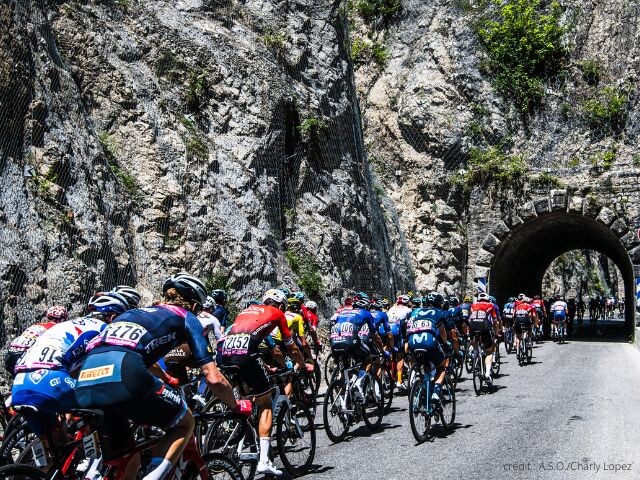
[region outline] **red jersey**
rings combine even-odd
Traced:
[[[275,307],[267,305],[251,305],[240,313],[236,318],[231,329],[228,333],[224,341],[222,348],[222,356],[248,355],[256,354],[260,344],[277,326],[280,330],[284,344],[290,346],[293,342],[290,331],[284,312]]]
[[[318,318],[317,314],[311,311],[303,304],[301,307],[302,315],[305,322],[309,324],[315,330],[317,327],[318,322]]]
[[[476,302],[471,305],[470,320],[471,321],[474,319],[482,320],[486,319],[492,321],[497,317],[497,313],[492,303],[488,302]]]
[[[531,304],[524,302],[516,301],[514,307],[514,318],[518,319],[519,318],[532,317],[535,313],[535,308]]]

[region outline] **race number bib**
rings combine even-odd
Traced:
[[[228,336],[226,339],[225,338],[222,349],[222,353],[224,356],[241,355],[247,354],[249,350],[250,335],[245,333]]]
[[[147,332],[145,328],[137,324],[128,322],[118,322],[108,325],[103,336],[103,343],[109,345],[124,346],[130,348],[136,348],[141,339]]]
[[[362,328],[360,329],[358,333],[359,337],[363,338],[367,338],[369,336],[370,332],[368,324],[364,324]]]
[[[355,329],[354,324],[347,322],[344,323],[336,324],[332,327],[331,331],[330,338],[335,341],[339,341],[342,339],[353,336]]]
[[[411,321],[407,329],[407,333],[415,333],[430,330],[434,330],[433,320],[424,319],[422,320],[415,320]]]
[[[61,358],[63,354],[58,345],[52,344],[42,344],[29,349],[16,365],[16,369],[24,369],[43,368],[50,369],[61,366]]]

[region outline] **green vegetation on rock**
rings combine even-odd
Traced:
[[[299,131],[304,141],[307,142],[314,138],[317,138],[317,135],[323,130],[327,128],[327,124],[321,119],[314,117],[310,117],[303,120],[298,127],[298,131]]]
[[[287,34],[283,31],[275,31],[271,29],[268,29],[261,38],[266,47],[272,49],[276,50],[280,50],[284,49],[287,39]]]
[[[302,254],[297,251],[292,249],[285,250],[284,256],[291,270],[298,278],[298,285],[308,296],[318,298],[322,293],[324,289],[322,278],[319,272],[320,268],[316,262],[306,254]]]
[[[357,64],[363,64],[372,62],[381,69],[385,67],[390,55],[387,46],[376,40],[371,40],[367,38],[361,38],[356,36],[352,41],[350,54],[353,62]]]
[[[545,189],[564,188],[565,184],[555,175],[545,172],[543,172],[538,174],[531,179],[531,183],[532,187],[541,189]]]
[[[522,157],[505,154],[497,145],[486,148],[474,148],[470,150],[466,171],[452,176],[452,182],[468,190],[476,186],[493,187],[500,189],[515,189],[523,187],[529,171],[528,165]]]
[[[183,141],[185,145],[186,154],[188,159],[192,159],[207,160],[209,155],[209,149],[203,134],[198,128],[193,121],[183,115],[180,121],[187,131],[187,135],[183,136]]]
[[[209,97],[210,91],[208,77],[209,73],[208,70],[201,68],[196,68],[189,71],[187,84],[185,94],[185,101],[189,110],[193,112],[200,110]]]
[[[583,107],[587,122],[592,129],[610,129],[614,131],[618,131],[623,127],[626,120],[628,96],[623,89],[607,86],[598,93],[597,98],[586,101]]]
[[[595,60],[584,60],[579,63],[578,66],[582,74],[583,79],[590,85],[596,85],[599,83],[601,75],[601,67],[599,62]]]
[[[552,1],[548,7],[544,8],[539,0],[495,0],[490,4],[494,7],[482,17],[476,25],[477,32],[488,53],[487,70],[494,75],[495,86],[505,97],[512,99],[517,109],[522,113],[526,113],[538,105],[544,94],[543,82],[546,77],[555,73],[560,69],[567,52],[562,40],[565,29],[559,22],[561,7],[557,1]]]
[[[357,13],[366,23],[380,22],[387,23],[391,21],[396,15],[402,11],[402,4],[401,0],[356,0],[348,2],[348,8]]]

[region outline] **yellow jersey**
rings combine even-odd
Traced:
[[[305,334],[304,326],[304,322],[302,316],[294,312],[288,311],[284,313],[287,320],[288,326],[293,336],[296,336],[300,338],[303,338]],[[282,334],[277,326],[272,332],[271,336],[277,341],[282,341]]]

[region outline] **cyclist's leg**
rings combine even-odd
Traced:
[[[489,377],[491,376],[491,370],[493,362],[493,356],[495,345],[495,343],[490,331],[491,330],[484,330],[481,335],[480,341],[481,341],[485,350],[486,356],[484,360],[486,369],[486,376]]]

